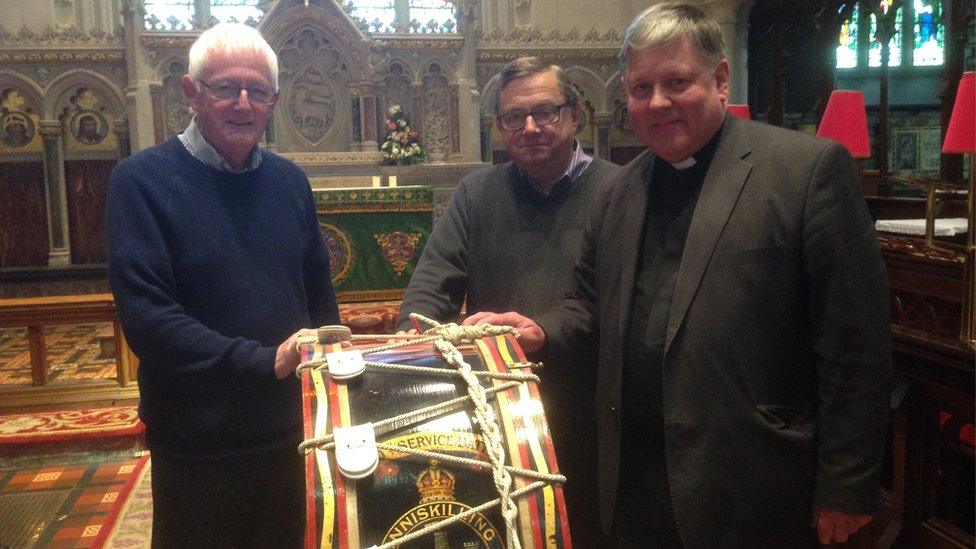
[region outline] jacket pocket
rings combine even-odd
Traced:
[[[756,411],[773,429],[785,429],[790,428],[795,425],[806,419],[808,415],[802,408],[795,407],[765,404],[759,404],[754,407]]]
[[[730,250],[719,252],[716,259],[717,266],[725,266],[749,264],[762,263],[782,260],[784,256],[783,246],[778,245],[756,248]]]

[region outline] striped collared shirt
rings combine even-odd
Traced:
[[[547,192],[535,181],[519,167],[519,172],[525,180],[531,183],[533,187],[544,197],[549,198],[554,198],[563,192],[571,186],[592,162],[593,158],[584,151],[581,144],[578,140],[574,139],[574,152],[565,172]]]
[[[230,165],[203,136],[194,116],[185,130],[177,137],[191,155],[208,166],[218,170],[236,173],[241,173],[256,169],[260,165],[262,158],[260,146],[255,146],[248,161],[246,162],[243,170],[235,170]]]

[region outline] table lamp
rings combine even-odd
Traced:
[[[974,296],[976,275],[974,235],[976,228],[974,221],[974,180],[976,180],[976,161],[973,156],[976,152],[976,72],[968,71],[962,74],[942,149],[942,153],[961,153],[969,155],[969,169],[967,203],[967,219],[966,258],[963,291],[962,330],[959,338],[972,348],[976,346],[976,333],[974,333]]]
[[[854,159],[863,159],[871,156],[868,135],[865,105],[863,92],[854,90],[834,90],[831,94],[816,135],[837,141],[846,147]]]

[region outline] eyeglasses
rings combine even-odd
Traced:
[[[219,100],[235,100],[239,98],[242,90],[246,90],[248,99],[252,104],[256,103],[268,105],[273,105],[276,101],[278,96],[277,92],[271,89],[260,85],[243,87],[235,83],[223,81],[218,81],[211,84],[198,80],[198,81],[209,90],[210,95]]]
[[[568,103],[564,103],[560,105],[547,105],[536,108],[527,113],[522,111],[511,111],[497,116],[496,119],[501,128],[506,131],[513,132],[521,130],[525,125],[526,118],[531,115],[536,125],[541,126],[554,124],[559,121],[561,110],[565,107],[573,106]]]

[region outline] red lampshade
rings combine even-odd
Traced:
[[[816,135],[837,141],[846,147],[854,158],[867,158],[871,156],[867,128],[865,104],[862,91],[846,90],[834,90],[831,95]]]
[[[969,71],[962,74],[954,105],[942,148],[942,153],[976,153],[976,72]]]
[[[727,104],[727,111],[731,114],[740,118],[748,120],[751,120],[750,110],[748,104]]]

